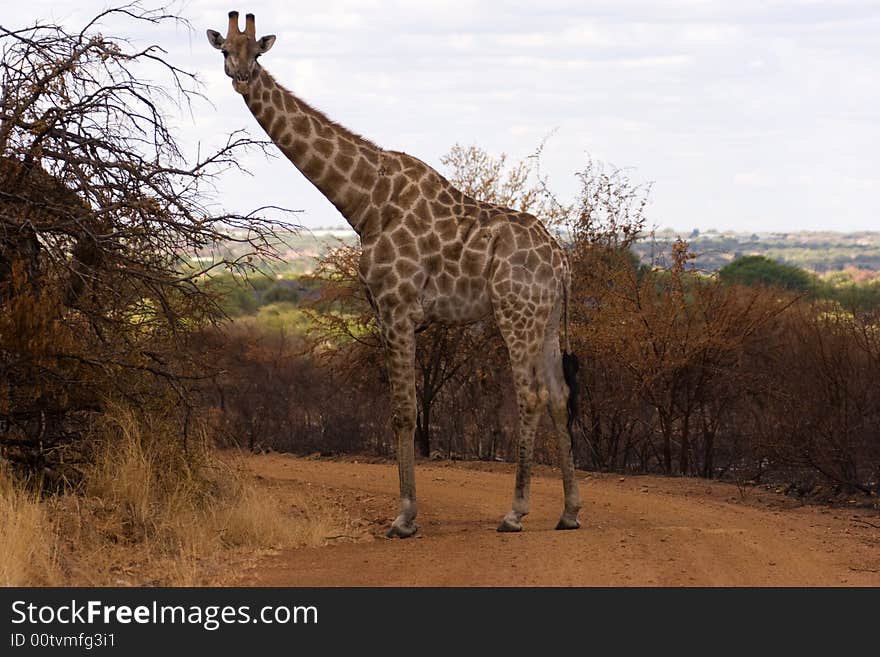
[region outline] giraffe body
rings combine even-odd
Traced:
[[[517,474],[512,508],[503,519],[499,531],[519,531],[529,508],[529,484],[534,438],[540,411],[548,407],[558,438],[566,504],[557,529],[577,528],[580,499],[575,479],[567,405],[574,374],[563,372],[559,325],[564,321],[567,343],[567,308],[570,273],[565,252],[535,216],[469,198],[427,164],[409,154],[386,150],[340,126],[277,83],[255,60],[274,44],[274,35],[256,40],[253,17],[248,13],[245,32],[238,32],[238,14],[232,11],[226,39],[209,29],[209,41],[224,52],[226,72],[261,126],[298,169],[333,203],[360,236],[362,248],[359,276],[376,315],[386,354],[391,385],[401,492],[401,512],[392,525],[389,536],[409,537],[417,530],[414,464],[414,436],[416,413],[414,362],[416,330],[431,323],[462,324],[492,318],[497,324],[509,351],[520,416]]]

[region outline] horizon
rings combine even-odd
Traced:
[[[672,233],[680,236],[698,230],[698,237],[710,234],[724,235],[728,234],[765,236],[825,234],[840,235],[849,235],[864,234],[880,236],[880,229],[851,230],[821,229],[769,230],[752,230],[719,228],[715,227],[703,228],[697,226],[689,228],[677,228],[667,226],[651,228],[642,233],[646,237],[651,234]],[[315,233],[322,232],[343,232],[355,234],[354,229],[346,223],[309,226],[291,226],[291,231],[298,231]]]
[[[874,115],[880,99],[875,70],[880,54],[880,8],[864,2],[821,3],[779,2],[768,8],[755,1],[736,4],[690,1],[598,3],[588,8],[558,0],[534,8],[522,4],[424,1],[419,3],[335,0],[289,12],[281,0],[266,0],[236,7],[256,14],[258,34],[277,34],[275,48],[261,60],[280,82],[345,126],[387,148],[408,151],[444,173],[438,159],[456,143],[479,146],[495,156],[505,151],[513,162],[528,156],[550,134],[541,166],[562,199],[570,199],[577,188],[574,174],[588,157],[624,168],[635,182],[653,182],[648,218],[653,225],[705,225],[738,232],[875,231],[880,224],[869,193],[880,186],[880,127]],[[206,0],[171,3],[194,28],[112,21],[101,31],[130,38],[135,45],[158,44],[168,51],[168,59],[200,74],[209,103],[198,103],[191,116],[172,115],[187,152],[220,144],[230,132],[244,127],[256,138],[264,135],[223,73],[221,56],[206,43],[204,30],[224,28],[229,8]],[[254,176],[224,175],[216,206],[242,213],[265,203],[304,211],[295,218],[308,228],[345,222],[335,210],[281,154],[271,160],[253,153],[241,159]],[[44,0],[6,8],[4,25],[17,28],[41,19],[76,27],[105,7],[105,1],[85,0],[72,9]]]

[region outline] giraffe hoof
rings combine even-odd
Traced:
[[[579,529],[581,525],[577,518],[571,519],[563,516],[559,521],[555,528],[557,530],[572,530]]]
[[[388,538],[400,538],[402,539],[412,537],[418,530],[418,524],[412,523],[409,525],[403,525],[393,524],[392,526],[385,536]]]
[[[521,522],[505,517],[497,529],[498,532],[520,532],[523,530],[523,526]]]

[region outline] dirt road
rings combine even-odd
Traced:
[[[856,510],[798,506],[786,497],[761,491],[745,492],[733,485],[685,479],[579,474],[584,502],[580,531],[552,531],[561,510],[563,488],[556,472],[538,467],[532,486],[532,511],[521,534],[499,534],[494,529],[509,505],[513,484],[513,468],[505,464],[419,463],[417,469],[421,530],[415,539],[392,540],[381,537],[396,512],[397,474],[395,465],[301,459],[280,454],[251,457],[249,466],[277,490],[308,491],[329,500],[349,515],[351,528],[324,547],[283,551],[267,557],[242,577],[240,584],[298,586],[421,586],[484,585],[642,586],[660,585],[699,586],[880,585],[880,517]]]

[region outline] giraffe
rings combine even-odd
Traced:
[[[406,539],[418,530],[414,462],[416,404],[414,360],[416,331],[434,322],[452,325],[494,319],[508,349],[519,411],[518,457],[512,507],[503,518],[497,531],[522,531],[522,519],[529,511],[529,491],[534,438],[540,413],[548,407],[558,440],[565,506],[556,529],[578,529],[581,499],[575,478],[571,429],[576,410],[578,361],[569,347],[568,324],[570,269],[564,250],[535,216],[469,198],[427,164],[408,154],[384,149],[341,126],[279,84],[256,60],[274,45],[275,35],[256,37],[254,14],[246,14],[245,31],[239,31],[238,12],[232,11],[225,39],[215,30],[206,31],[210,44],[223,53],[225,72],[260,125],[289,160],[340,212],[359,236],[362,249],[358,275],[376,316],[387,359],[400,486],[400,510],[387,535]],[[565,352],[560,350],[559,325],[563,325]]]

